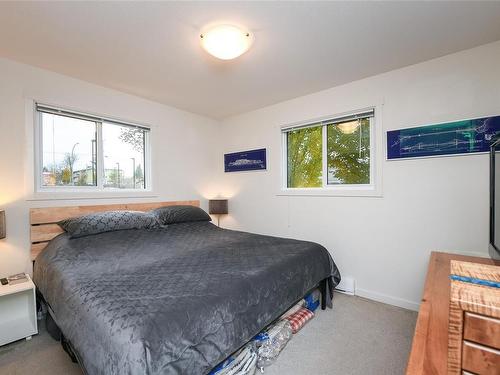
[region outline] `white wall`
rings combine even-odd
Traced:
[[[220,123],[166,106],[39,69],[0,59],[0,207],[7,210],[7,238],[0,241],[0,276],[30,270],[28,213],[30,207],[95,203],[95,200],[29,200],[32,194],[31,121],[27,104],[34,99],[61,106],[153,125],[155,134],[152,155],[157,197],[99,200],[98,203],[131,201],[207,198],[219,194],[230,198],[230,215],[221,220],[224,227],[317,241],[330,250],[343,275],[356,278],[358,294],[415,309],[420,299],[429,253],[433,249],[487,255],[488,231],[488,164],[486,154],[415,160],[381,161],[382,197],[329,197],[279,196],[281,167],[280,127],[286,124],[373,106],[383,107],[376,124],[386,130],[488,115],[500,114],[500,42],[491,44],[295,99],[232,118]],[[268,147],[269,169],[265,172],[223,174],[222,169],[222,152],[262,147]],[[377,140],[379,147],[386,147],[382,138]],[[224,146],[218,144],[219,134]]]
[[[53,200],[37,201],[29,200],[32,196],[33,175],[29,171],[33,168],[31,129],[33,116],[28,107],[33,99],[74,109],[151,125],[153,134],[152,153],[155,197],[140,197],[99,200],[98,203],[109,203],[191,199],[202,199],[210,194],[210,190],[213,186],[212,173],[216,164],[216,134],[219,124],[212,120],[149,101],[57,74],[0,58],[0,208],[5,208],[7,217],[7,238],[0,241],[0,277],[31,270],[29,259],[29,224],[28,215],[30,207],[93,204],[95,200]]]
[[[488,155],[473,155],[398,161],[381,161],[383,197],[329,197],[279,196],[281,165],[280,127],[287,124],[372,106],[383,106],[376,120],[384,131],[376,146],[385,148],[385,130],[491,115],[500,115],[500,42],[487,45],[274,105],[223,121],[225,145],[219,154],[219,173],[223,184],[222,195],[230,196],[230,214],[221,224],[226,227],[315,241],[329,249],[344,276],[355,277],[358,294],[416,310],[420,299],[430,250],[439,250],[487,255],[488,235]],[[268,172],[222,173],[222,151],[243,150],[267,146],[269,168]]]

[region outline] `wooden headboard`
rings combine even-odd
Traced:
[[[55,223],[68,218],[81,216],[92,213],[114,210],[123,210],[146,211],[160,207],[176,205],[190,205],[199,207],[201,201],[197,200],[191,200],[189,201],[177,201],[163,202],[141,203],[115,204],[84,206],[50,207],[42,208],[34,208],[30,209],[30,225],[31,259],[34,260],[39,253],[45,248],[49,241],[64,231]]]

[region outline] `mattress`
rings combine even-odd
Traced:
[[[321,244],[221,229],[208,222],[191,222],[150,230],[125,230],[72,239],[64,233],[53,239],[35,260],[34,282],[55,315],[57,323],[78,354],[80,364],[87,374],[205,374],[263,329],[323,279],[329,279],[327,296],[331,297],[334,287],[340,280],[340,274],[328,251]]]

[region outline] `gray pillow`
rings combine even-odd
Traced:
[[[158,208],[151,211],[150,212],[156,216],[161,225],[166,225],[187,222],[207,221],[211,221],[211,218],[205,211],[198,207],[187,205],[176,205],[174,206],[167,206]]]
[[[69,234],[71,238],[76,238],[105,232],[132,229],[151,229],[159,227],[159,222],[154,214],[137,211],[107,211],[103,212],[97,213],[63,220],[57,224]]]

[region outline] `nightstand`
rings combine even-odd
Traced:
[[[0,346],[18,340],[25,338],[29,340],[31,336],[38,333],[37,322],[35,292],[35,286],[30,277],[28,275],[28,281],[13,285],[0,285]]]

